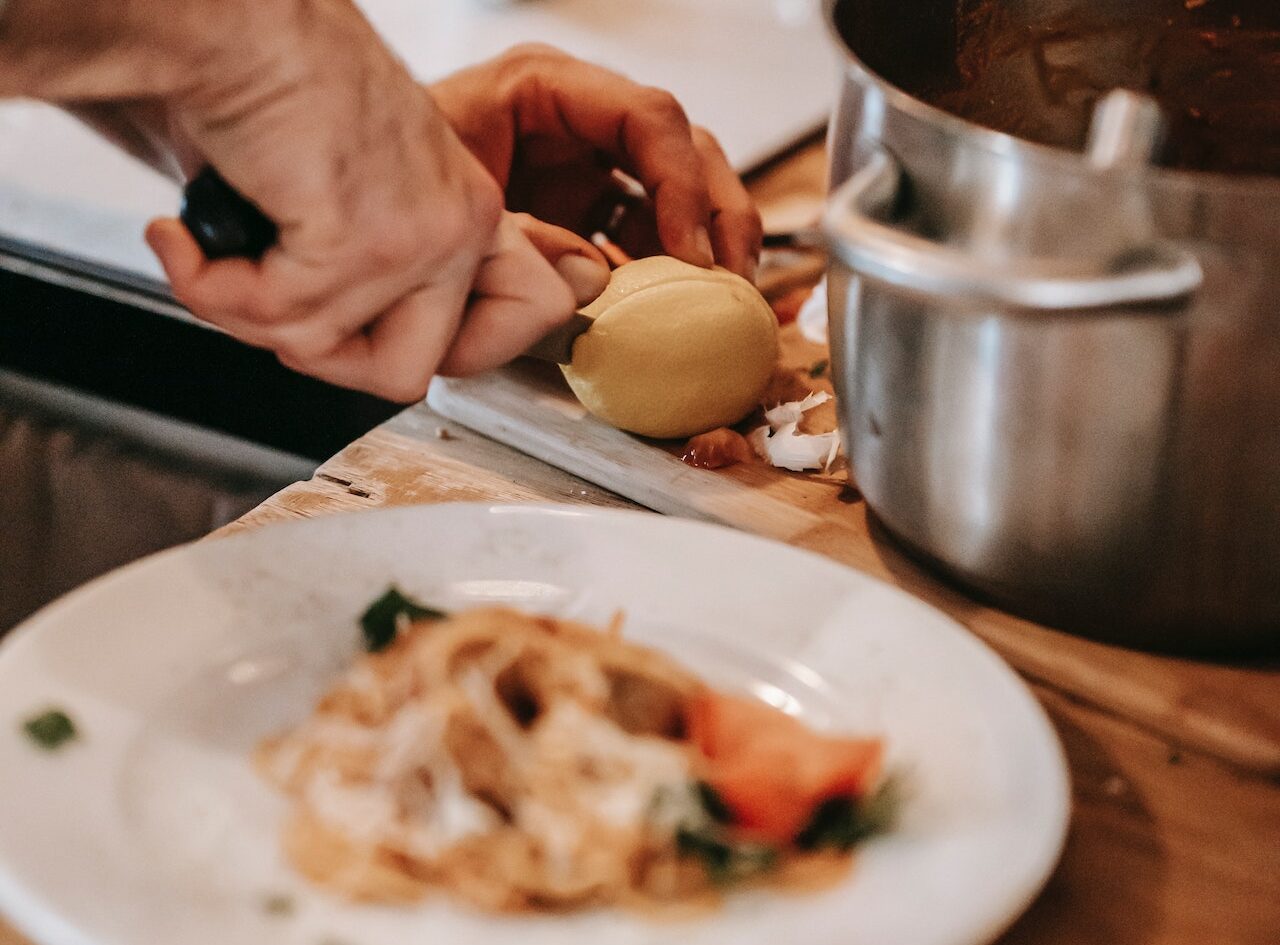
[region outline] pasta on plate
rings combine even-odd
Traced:
[[[845,866],[854,845],[892,819],[891,784],[881,776],[881,741],[822,735],[764,703],[716,691],[664,654],[622,639],[619,619],[604,632],[572,621],[489,607],[443,616],[393,591],[370,607],[364,622],[368,648],[297,729],[266,741],[257,752],[260,771],[293,801],[282,841],[288,860],[309,881],[357,901],[409,903],[439,889],[488,912],[559,911],[598,905],[645,906],[712,902],[736,882],[784,882]]]

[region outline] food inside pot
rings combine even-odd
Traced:
[[[1280,3],[1270,0],[961,0],[957,3],[900,2],[887,0],[848,0],[837,7],[837,23],[851,50],[874,70],[909,93],[968,120],[1036,142],[1078,150],[1083,147],[1095,101],[1113,88],[1134,89],[1156,98],[1165,113],[1169,133],[1157,163],[1173,167],[1230,173],[1280,175]]]

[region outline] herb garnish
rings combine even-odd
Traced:
[[[668,799],[682,806],[682,816],[675,834],[679,855],[697,858],[712,883],[726,885],[769,871],[776,864],[778,853],[774,848],[762,844],[731,839],[726,830],[732,819],[732,812],[717,791],[704,781],[695,781],[680,793],[680,799]]]
[[[78,733],[72,719],[61,709],[50,709],[23,722],[23,729],[32,742],[47,751],[54,751],[78,737]]]
[[[711,785],[704,781],[697,781],[694,786],[697,797],[704,811],[711,820],[723,824],[729,823],[732,819],[732,812],[721,796]]]
[[[717,884],[724,885],[768,871],[776,864],[777,850],[761,844],[731,842],[708,831],[698,831],[682,827],[676,833],[677,847],[680,854],[696,857],[702,864],[710,879]]]
[[[862,799],[845,796],[827,799],[816,808],[809,822],[795,837],[795,845],[802,850],[833,848],[845,852],[869,837],[885,832],[893,826],[900,805],[901,791],[897,781],[889,778],[874,794]]]
[[[829,367],[829,360],[823,359],[814,363],[808,370],[808,374],[811,379],[816,379],[822,377],[827,371]]]
[[[360,618],[365,648],[369,652],[377,652],[390,645],[404,626],[412,621],[420,619],[441,619],[448,615],[443,612],[420,603],[403,594],[392,584],[387,591],[370,605]]]

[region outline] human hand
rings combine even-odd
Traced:
[[[431,95],[460,136],[505,189],[508,207],[585,237],[604,227],[621,194],[612,172],[617,168],[640,181],[651,198],[647,207],[627,215],[617,239],[634,256],[664,252],[703,267],[715,262],[752,279],[760,250],[762,227],[757,210],[711,134],[690,124],[676,100],[665,91],[644,87],[604,68],[581,61],[548,46],[527,45],[430,85]]]
[[[307,23],[279,26],[258,38],[239,35],[184,94],[168,103],[176,135],[278,224],[280,240],[261,260],[207,260],[178,220],[155,221],[146,235],[170,279],[175,296],[196,313],[249,343],[272,349],[287,366],[332,382],[405,402],[420,398],[433,373],[473,373],[510,360],[570,314],[576,301],[569,288],[513,221],[502,217],[502,193],[481,164],[466,150],[430,99],[384,46],[354,7],[344,3],[310,3]]]

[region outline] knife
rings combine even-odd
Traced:
[[[524,355],[535,359],[567,365],[572,362],[573,347],[578,338],[592,326],[594,319],[580,312],[574,312],[567,322],[551,330],[541,339],[525,350]]]
[[[258,261],[278,239],[278,227],[260,209],[238,192],[213,167],[206,167],[190,180],[184,189],[180,218],[208,259],[245,258]],[[594,319],[576,311],[566,323],[552,330],[525,352],[526,356],[562,364],[570,364],[574,344],[578,337],[591,327]]]

